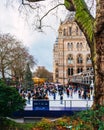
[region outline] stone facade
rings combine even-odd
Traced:
[[[54,82],[59,82],[63,84],[67,84],[70,79],[71,79],[72,75],[79,73],[83,71],[89,70],[92,69],[92,66],[90,58],[90,50],[89,48],[85,37],[81,30],[79,28],[77,24],[74,20],[74,15],[71,16],[66,18],[64,22],[61,22],[61,23],[58,30],[58,37],[55,42],[53,50],[53,78]]]

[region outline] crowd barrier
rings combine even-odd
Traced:
[[[26,108],[28,108],[28,111],[30,106],[32,110],[60,110],[71,109],[75,109],[79,108],[80,109],[85,108],[83,109],[88,109],[92,106],[93,102],[93,100],[31,100],[29,105],[27,104]]]

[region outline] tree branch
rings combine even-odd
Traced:
[[[49,10],[40,20],[41,20],[46,16],[53,10],[59,6],[61,5],[65,5],[61,3],[57,5]]]
[[[39,21],[40,23],[39,27],[37,28],[41,29],[42,24],[41,26],[42,21],[44,18],[45,17],[53,10],[59,6],[61,5],[65,5],[62,3],[59,4],[49,10],[48,11],[44,16],[43,14],[43,18],[42,16]]]
[[[25,5],[29,6],[30,8],[34,10],[40,7],[38,7],[38,6],[34,8],[30,3],[25,3],[24,0],[22,0],[22,4]],[[30,0],[28,0],[28,1],[29,1]]]

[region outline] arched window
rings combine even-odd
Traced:
[[[66,29],[64,29],[63,32],[63,36],[66,36]]]
[[[83,71],[83,68],[79,67],[78,69],[77,67],[77,73],[79,73]]]
[[[77,62],[78,64],[82,64],[83,63],[83,59],[81,55],[79,54],[77,57]]]
[[[59,36],[62,36],[62,31],[59,31]]]
[[[91,61],[91,56],[89,55],[87,55],[86,59],[86,63],[89,64],[93,63]]]
[[[73,75],[73,68],[68,68],[68,76]]]
[[[78,27],[76,25],[76,35],[78,35]]]
[[[82,50],[83,46],[81,42],[80,44],[79,41],[76,46],[78,51]]]
[[[68,57],[68,64],[73,64],[73,57],[74,56],[70,55]]]
[[[81,73],[83,70],[83,68],[81,68]]]
[[[69,34],[71,37],[72,33],[72,27],[69,27]]]
[[[58,73],[58,68],[56,68],[56,73]]]
[[[68,50],[73,50],[73,43],[68,43]]]
[[[57,74],[55,76],[57,79],[59,75]]]

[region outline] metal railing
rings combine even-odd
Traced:
[[[80,109],[81,110],[88,109],[92,106],[93,102],[93,100],[87,100],[89,99],[84,100],[80,99],[82,100],[32,100],[31,99],[29,103],[28,100],[25,108],[25,110],[32,110],[33,108],[33,101],[39,102],[38,103],[38,107],[44,107],[45,104],[43,104],[47,101],[49,102],[49,110],[67,110],[72,109],[76,110]]]

